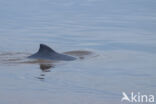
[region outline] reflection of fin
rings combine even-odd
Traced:
[[[42,72],[39,77],[35,77],[38,79],[42,80],[42,82],[45,78],[45,72],[50,72],[51,70],[49,69],[56,67],[52,64],[40,64],[40,68]]]
[[[40,69],[44,72],[49,72],[50,70],[48,69],[53,68],[55,67],[55,66],[51,64],[40,64]]]
[[[121,101],[125,101],[123,100],[128,101],[130,102],[130,100],[125,92],[122,92],[123,97],[122,97]]]

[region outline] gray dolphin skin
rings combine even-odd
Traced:
[[[40,44],[40,48],[39,48],[38,52],[28,57],[29,58],[35,59],[48,60],[65,61],[71,61],[76,60],[76,58],[71,56],[59,53],[55,51],[46,45],[44,44]]]

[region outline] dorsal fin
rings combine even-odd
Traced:
[[[27,57],[30,58],[36,59],[51,60],[64,60],[67,61],[74,60],[77,58],[63,54],[58,53],[52,49],[48,46],[44,44],[40,44],[40,48],[39,48],[38,52],[30,56]]]
[[[42,52],[47,53],[57,53],[55,51],[46,45],[44,44],[40,44],[40,47],[38,53],[44,53]]]

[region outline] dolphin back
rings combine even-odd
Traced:
[[[58,53],[48,46],[44,44],[40,44],[40,48],[39,48],[38,52],[37,52],[34,54],[30,56],[27,57],[30,58],[35,59],[48,60],[55,60],[70,61],[74,60],[77,58],[67,55]]]

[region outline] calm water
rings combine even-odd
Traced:
[[[0,104],[120,104],[123,91],[127,93],[134,92],[140,92],[143,94],[152,94],[156,96],[156,28],[156,0],[74,0],[0,0],[0,78]],[[43,72],[40,68],[40,64],[34,64],[14,63],[14,59],[10,62],[5,60],[24,57],[37,51],[40,43],[43,43],[48,45],[59,52],[64,52],[74,50],[87,50],[93,52],[99,56],[95,57],[89,57],[83,60],[78,60],[70,62],[61,62],[55,63],[53,67],[50,68],[48,72]]]

